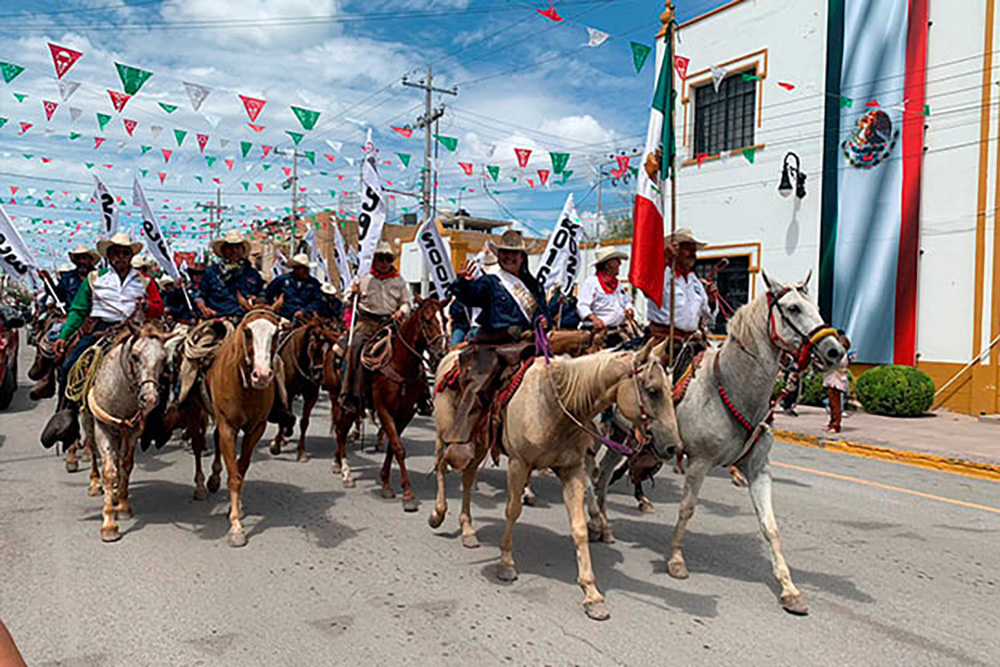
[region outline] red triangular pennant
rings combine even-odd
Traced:
[[[255,183],[255,185],[258,190],[258,191],[262,193],[263,189],[263,183]]]
[[[18,135],[24,135],[33,125],[32,123],[23,121],[19,123],[21,130]]]
[[[240,94],[239,97],[243,101],[246,111],[252,124],[256,121],[263,108],[268,103],[264,100],[253,98]]]
[[[620,155],[615,157],[618,164],[618,171],[623,175],[628,170],[630,161],[630,156],[624,155],[626,156]]]
[[[95,150],[100,147],[105,140],[105,138],[103,137],[94,137],[95,144],[94,148]]]
[[[778,85],[786,90],[791,91],[795,89],[795,85],[790,83],[784,82],[778,82]]]
[[[129,136],[133,136],[134,129],[137,127],[137,121],[129,119],[123,119],[123,124]]]
[[[52,116],[58,108],[58,103],[45,100],[47,101],[43,101],[43,105],[47,119],[47,120],[51,120]]]
[[[555,22],[559,22],[563,21],[563,17],[559,15],[552,4],[550,2],[550,6],[546,10],[539,9],[535,9],[538,13]]]
[[[263,156],[265,157],[270,153],[273,148],[273,146],[267,145],[262,145]]]
[[[172,150],[163,148],[165,149],[161,149],[165,162],[166,163],[168,163],[170,158],[172,154]]]
[[[112,102],[113,106],[118,113],[122,112],[127,102],[130,100],[131,96],[127,94],[108,89],[108,92]]]
[[[250,127],[257,133],[259,133],[263,132],[266,128],[265,126],[252,123],[248,123],[249,127]]]
[[[876,99],[872,99],[872,100],[866,103],[866,107],[873,108],[878,107],[880,106]]]
[[[336,156],[332,154],[324,154],[324,157],[330,161],[330,162],[334,162]]]
[[[203,153],[206,146],[209,140],[209,135],[200,133],[196,135],[198,145],[201,152]]]
[[[550,170],[541,169],[537,171],[539,177],[539,181],[542,186],[546,185],[550,174]]]
[[[518,164],[521,169],[523,169],[527,166],[530,156],[532,152],[531,149],[519,148],[514,148],[514,151],[517,157]]]
[[[224,162],[229,170],[232,171],[235,163],[233,159],[228,159],[228,158],[224,160]]]
[[[49,46],[57,76],[60,80],[66,72],[70,69],[83,54],[75,50],[49,43]]]
[[[392,130],[396,132],[402,136],[408,139],[412,137],[413,132],[413,128],[407,128],[394,126],[390,126]]]
[[[680,79],[685,80],[690,62],[690,59],[682,56],[675,56],[674,61],[675,69]]]
[[[473,172],[474,165],[471,163],[458,162],[459,165],[467,176],[471,176]]]
[[[163,185],[167,174],[163,172],[158,172],[158,176],[161,183],[161,185]]]

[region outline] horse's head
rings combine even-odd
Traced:
[[[250,373],[249,379],[252,389],[259,390],[267,388],[274,379],[273,359],[277,343],[278,317],[269,309],[259,308],[249,312],[237,328],[235,335],[242,337],[239,341],[242,351],[242,363],[246,364]]]
[[[634,425],[638,441],[649,443],[658,457],[665,459],[671,456],[681,442],[672,397],[672,383],[669,374],[660,360],[666,352],[666,341],[654,348],[652,340],[634,354],[632,369],[627,378],[618,384],[616,404],[621,414]]]
[[[423,299],[417,296],[417,306],[411,317],[417,319],[419,335],[415,343],[418,349],[426,349],[430,355],[430,368],[436,368],[447,350],[447,342],[443,320],[443,302],[431,298]]]
[[[148,323],[133,332],[127,341],[122,352],[125,375],[138,393],[139,407],[143,414],[149,414],[159,401],[160,387],[160,380],[167,357],[166,342],[176,335],[163,331],[156,323]]]
[[[769,336],[773,345],[795,357],[801,370],[805,368],[811,359],[823,371],[839,363],[846,353],[835,330],[823,321],[817,306],[808,299],[808,285],[811,275],[811,270],[802,282],[784,285],[762,273],[767,290]]]
[[[320,318],[315,318],[310,324],[306,336],[306,342],[304,356],[312,380],[321,381],[326,360],[339,337],[338,332],[329,326]]]

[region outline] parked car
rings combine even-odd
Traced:
[[[10,307],[2,306],[0,310],[0,410],[4,410],[10,405],[17,389],[17,366],[19,346],[19,334],[18,329],[24,326],[24,318],[18,311]]]

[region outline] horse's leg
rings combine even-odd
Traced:
[[[381,494],[384,499],[393,499],[396,497],[391,482],[391,464],[393,457],[393,452],[392,448],[388,448],[385,452],[384,461],[380,471],[380,477],[382,484]]]
[[[685,478],[683,493],[678,512],[678,519],[673,531],[670,542],[670,554],[667,565],[667,569],[670,576],[680,579],[686,579],[689,575],[683,556],[683,544],[686,527],[693,514],[701,486],[711,464],[707,459],[689,459],[689,465]]]
[[[91,470],[88,488],[88,496],[95,497],[101,493],[101,482],[100,471],[98,461],[99,457],[96,453],[94,442],[92,435],[85,446],[91,453],[90,460]]]
[[[104,501],[102,515],[101,537],[103,542],[113,542],[119,540],[121,536],[115,521],[114,504],[117,470],[117,458],[112,448],[112,444],[108,435],[103,426],[95,425],[95,441],[101,453],[102,465],[102,480],[104,491]]]
[[[228,540],[231,547],[244,547],[247,541],[241,521],[241,499],[243,478],[239,470],[239,465],[236,455],[236,445],[237,433],[221,416],[217,414],[217,429],[219,436],[218,446],[225,464],[227,476],[227,484],[230,494],[231,505],[229,515],[231,527],[228,534]]]
[[[128,520],[134,516],[129,503],[129,485],[130,477],[134,464],[135,449],[138,442],[138,435],[129,433],[122,436],[121,445],[123,449],[116,498],[117,502],[115,508],[116,518]]]
[[[356,485],[348,462],[347,451],[348,432],[353,422],[351,412],[338,409],[338,413],[334,421],[337,442],[332,472],[341,476],[345,488],[352,488]],[[331,401],[335,400],[331,395]]]
[[[652,503],[645,494],[643,489],[642,482],[634,483],[634,496],[637,502],[637,508],[642,513],[654,513],[655,509]]]
[[[505,513],[506,517],[505,529],[501,542],[501,556],[498,571],[498,578],[502,581],[514,581],[518,576],[513,556],[513,528],[522,511],[522,495],[530,474],[530,469],[526,463],[516,458],[510,458],[508,464],[508,496]]]
[[[207,488],[209,492],[214,493],[220,488],[221,480],[221,475],[222,465],[221,460],[220,439],[219,428],[217,427],[213,431],[214,451],[214,456],[212,466],[212,472],[207,483]]]
[[[191,436],[191,444],[195,462],[195,476],[194,481],[195,485],[194,496],[194,500],[206,500],[207,496],[207,490],[205,484],[205,477],[203,471],[202,458],[205,445],[204,430],[193,426],[193,420],[191,420],[188,432]]]
[[[808,605],[802,593],[797,589],[792,580],[789,568],[784,557],[772,503],[772,480],[769,467],[765,465],[762,470],[747,474],[751,499],[763,534],[769,545],[771,552],[773,575],[781,586],[780,602],[785,610],[796,615],[807,615]]]
[[[77,451],[79,447],[79,441],[76,441],[67,448],[64,463],[67,473],[73,473],[79,471],[79,462],[77,454]]]
[[[586,516],[584,508],[584,497],[586,489],[586,471],[581,463],[580,465],[558,469],[557,473],[562,483],[564,501],[569,517],[573,540],[576,548],[578,567],[578,583],[585,593],[584,606],[587,616],[595,620],[606,620],[611,614],[604,604],[604,598],[597,588],[590,555]]]
[[[435,448],[434,469],[436,477],[437,489],[435,504],[433,509],[428,519],[429,525],[433,528],[437,528],[443,523],[448,508],[446,496],[446,481],[447,465],[443,457],[444,445],[443,441],[439,435],[435,440]]]
[[[607,448],[598,468],[596,480],[594,484],[594,497],[598,512],[596,517],[591,511],[591,521],[588,527],[591,532],[592,537],[599,536],[602,542],[610,544],[615,542],[610,523],[607,518],[606,501],[611,478],[616,467],[623,456]]]
[[[306,434],[309,426],[311,413],[317,403],[319,396],[319,392],[318,388],[313,388],[306,391],[303,395],[303,409],[302,416],[300,420],[300,437],[297,452],[297,461],[306,461],[308,457],[306,450]]]
[[[284,446],[285,440],[284,429],[279,427],[276,434],[269,445],[269,451],[272,455],[276,455],[280,454],[283,444]]]
[[[471,499],[480,465],[482,461],[488,453],[488,448],[483,445],[477,448],[476,456],[473,460],[462,472],[462,482],[463,488],[462,507],[460,516],[461,536],[462,545],[467,548],[476,548],[480,546],[471,515]]]
[[[388,439],[388,450],[392,452],[400,470],[401,485],[403,494],[402,503],[405,512],[415,512],[418,508],[418,501],[412,490],[409,476],[405,461],[406,457],[406,450],[401,438],[400,433],[408,422],[412,419],[412,414],[404,414],[390,415],[389,422],[383,422],[383,428]],[[384,416],[380,410],[380,417]]]
[[[241,480],[240,494],[238,500],[239,504],[238,513],[240,519],[244,518],[245,514],[242,502],[242,485],[247,473],[252,460],[253,453],[267,426],[266,419],[256,424],[252,430],[245,432],[242,439],[240,455],[238,461],[238,468]],[[234,445],[237,438],[234,433]]]

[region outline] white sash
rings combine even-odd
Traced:
[[[528,322],[532,322],[532,317],[537,305],[537,301],[530,291],[525,285],[522,280],[506,271],[500,270],[496,274],[502,285],[513,298]]]

